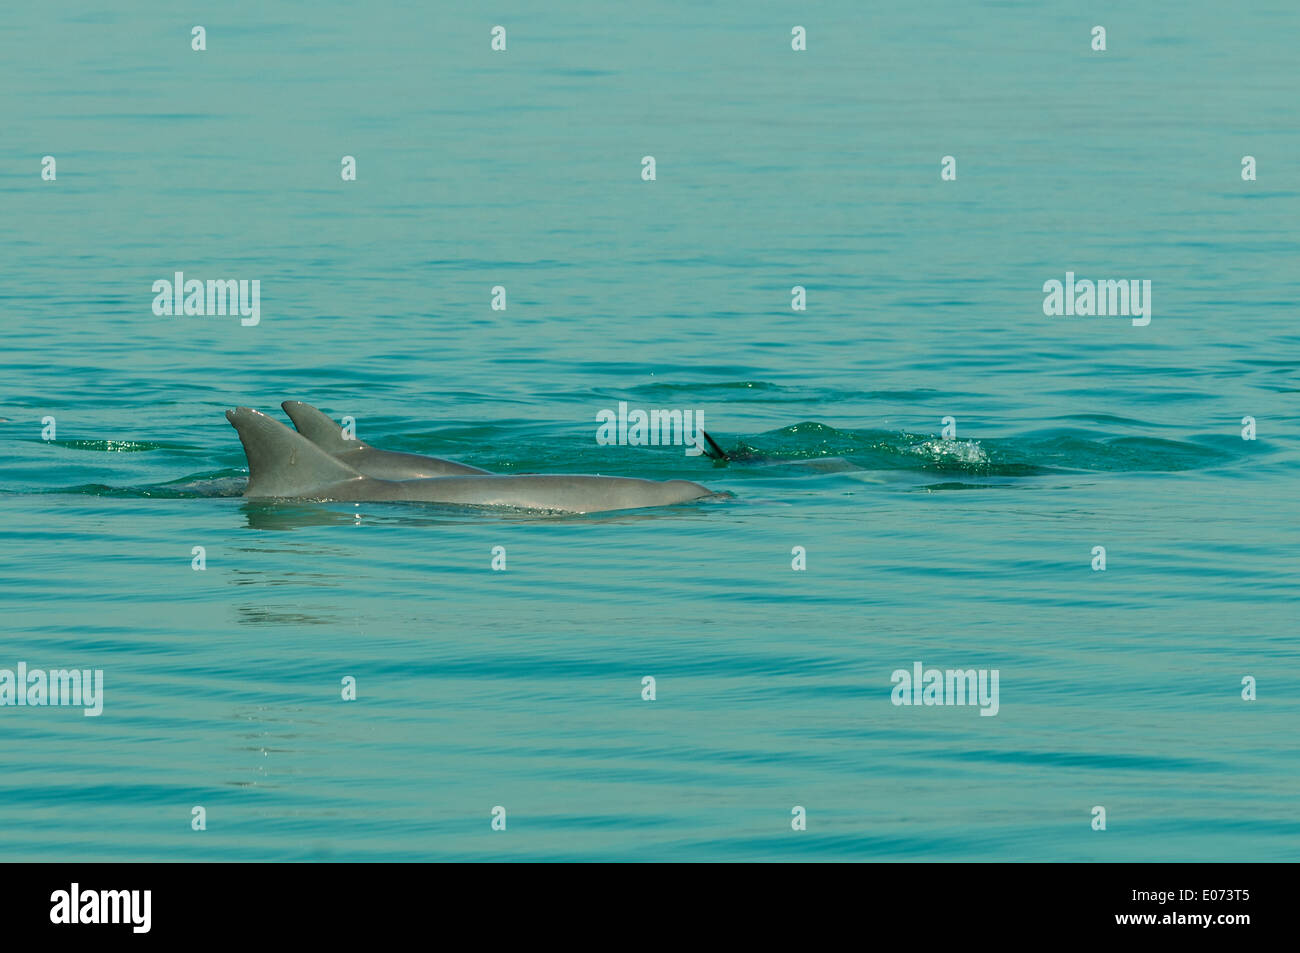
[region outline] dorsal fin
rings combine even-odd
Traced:
[[[707,458],[717,461],[725,461],[729,460],[729,456],[716,442],[707,432],[700,431],[700,435],[707,444],[701,443],[697,443]]]
[[[305,437],[266,415],[245,406],[225,413],[236,430],[245,450],[249,466],[249,483],[245,495],[252,497],[309,497],[315,492],[351,480],[365,479],[362,474],[331,456]]]
[[[311,442],[331,454],[336,454],[355,450],[368,448],[367,444],[359,440],[345,440],[342,435],[342,428],[330,417],[315,407],[300,401],[284,401],[281,406],[299,432]]]

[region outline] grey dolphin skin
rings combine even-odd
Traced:
[[[313,406],[299,401],[284,401],[281,406],[300,434],[327,453],[363,474],[374,478],[396,481],[453,475],[488,474],[485,470],[438,458],[406,453],[379,450],[359,440],[342,438],[342,430],[334,420]]]
[[[393,480],[370,477],[314,444],[302,434],[257,411],[244,407],[225,412],[243,444],[250,468],[246,498],[424,502],[507,507],[569,512],[578,514],[667,505],[697,500],[714,494],[707,488],[685,480],[653,481],[632,478],[576,475],[502,475],[484,474]]]

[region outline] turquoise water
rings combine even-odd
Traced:
[[[1289,860],[1300,850],[1296,583],[1300,154],[1293,67],[1300,12],[1293,4],[938,4],[502,4],[488,13],[415,4],[131,4],[93,14],[26,4],[8,12],[2,63],[0,499],[0,668],[102,668],[104,710],[0,707],[0,859]],[[246,461],[223,410],[243,403],[276,415],[287,397],[355,418],[363,440],[507,472],[571,472],[698,480],[724,497],[655,511],[568,517],[395,504],[255,503],[238,498]],[[674,448],[597,446],[595,416],[618,406],[696,410],[735,460],[723,468]],[[914,664],[1000,671],[1000,711],[891,705],[891,673]],[[262,318],[155,316],[151,284],[179,270],[192,277],[260,279]],[[1152,319],[1044,316],[1042,283],[1066,275],[1152,281]],[[1092,25],[1108,27],[1107,52],[1089,49]],[[491,52],[489,29],[507,26],[507,52]],[[790,50],[792,25],[808,28],[808,51]],[[941,156],[957,157],[957,181],[940,181]],[[1257,157],[1258,181],[1241,180],[1241,156]],[[357,181],[340,179],[341,156],[356,156]],[[807,311],[791,310],[791,286],[807,287]],[[207,50],[190,50],[193,25],[206,26]],[[641,181],[642,156],[656,157],[657,180]]]

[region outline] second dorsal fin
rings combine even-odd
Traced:
[[[343,438],[341,428],[332,418],[313,406],[300,401],[284,401],[281,406],[299,432],[311,442],[332,455],[369,447],[364,442],[355,439],[347,440]]]

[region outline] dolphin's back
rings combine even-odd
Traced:
[[[367,476],[385,480],[399,481],[458,475],[487,475],[489,471],[448,460],[401,452],[385,451],[369,447],[335,455],[336,458]]]
[[[383,498],[415,501],[497,506],[585,513],[668,505],[690,501],[712,495],[712,491],[698,484],[683,480],[657,481],[620,477],[580,475],[488,475],[467,477],[446,477],[386,484]]]
[[[241,407],[226,414],[242,442],[249,462],[249,482],[244,496],[258,498],[288,498],[351,501],[402,501],[509,507],[581,513],[671,505],[713,495],[707,488],[685,480],[653,481],[633,478],[580,475],[504,475],[480,474],[401,480],[378,479],[364,474],[310,441],[307,437],[250,408]]]

